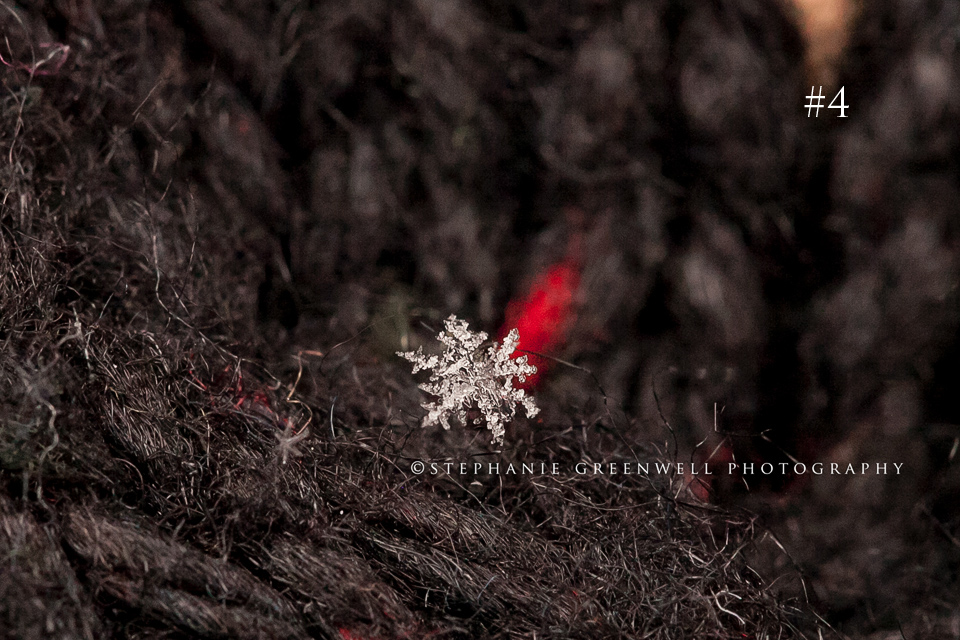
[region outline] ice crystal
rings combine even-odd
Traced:
[[[416,352],[398,352],[397,354],[413,363],[413,374],[423,370],[431,370],[430,379],[419,388],[438,399],[421,404],[428,413],[424,420],[424,426],[440,424],[446,429],[450,429],[450,417],[455,415],[464,426],[468,424],[468,411],[475,406],[486,419],[487,428],[492,431],[494,443],[502,443],[506,424],[514,417],[517,403],[522,405],[528,418],[540,412],[533,398],[512,384],[515,376],[522,383],[538,369],[527,362],[527,356],[511,358],[520,340],[517,329],[511,330],[500,345],[495,342],[485,350],[479,349],[489,336],[483,332],[471,332],[466,321],[451,315],[445,322],[445,331],[441,331],[437,339],[445,345],[444,353],[437,355],[425,355],[421,346]]]

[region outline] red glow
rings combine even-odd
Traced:
[[[575,317],[574,300],[580,280],[579,261],[572,256],[550,267],[534,281],[525,298],[515,299],[508,304],[505,321],[500,333],[501,340],[512,328],[517,328],[520,336],[518,350],[513,357],[524,355],[523,351],[531,351],[546,354],[557,350],[565,343],[568,331]],[[530,388],[536,386],[541,376],[549,369],[553,361],[530,354],[528,360],[538,368],[538,372],[517,386]]]

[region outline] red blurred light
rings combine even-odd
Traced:
[[[517,328],[521,339],[514,357],[518,357],[526,351],[544,353],[558,350],[565,344],[568,332],[576,315],[574,305],[576,292],[580,282],[580,267],[577,259],[569,257],[550,267],[535,280],[524,299],[515,299],[508,304],[505,322],[498,335],[502,339],[512,328]],[[552,361],[530,354],[528,360],[538,368],[538,372],[517,386],[528,388],[535,387],[544,373],[550,368]]]

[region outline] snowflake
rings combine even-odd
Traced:
[[[432,370],[429,381],[420,385],[421,390],[439,398],[435,401],[421,404],[428,413],[423,424],[427,426],[439,423],[446,429],[450,428],[449,418],[454,414],[464,426],[469,423],[467,411],[475,405],[486,419],[487,427],[493,432],[493,443],[502,443],[506,424],[514,417],[517,403],[522,405],[528,418],[540,412],[532,397],[526,395],[523,389],[514,388],[513,381],[515,375],[521,383],[538,370],[527,362],[527,356],[510,358],[519,342],[519,331],[512,329],[500,345],[495,342],[483,352],[479,347],[488,337],[487,333],[470,331],[466,322],[452,315],[445,322],[445,329],[437,337],[446,347],[441,355],[425,355],[421,346],[416,352],[398,352],[397,354],[413,363],[413,373],[423,370]]]

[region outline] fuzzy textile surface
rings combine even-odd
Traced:
[[[951,3],[880,0],[829,22],[847,47],[804,40],[818,3],[803,3],[803,15],[775,1],[351,0],[347,2],[27,0],[0,9],[0,638],[322,638],[328,640],[455,638],[854,638],[862,640],[960,638],[960,407],[960,128],[960,12]],[[541,413],[517,412],[497,446],[482,422],[448,430],[423,425],[425,397],[397,351],[429,350],[451,313],[500,340],[515,326],[539,373],[525,383]],[[578,464],[706,461],[903,462],[901,476],[697,480],[681,473],[616,475],[569,472]],[[830,95],[844,85],[851,117],[808,117],[802,106],[812,76]],[[482,468],[497,464],[498,474],[417,473],[419,461]],[[525,465],[564,473],[506,474]]]

